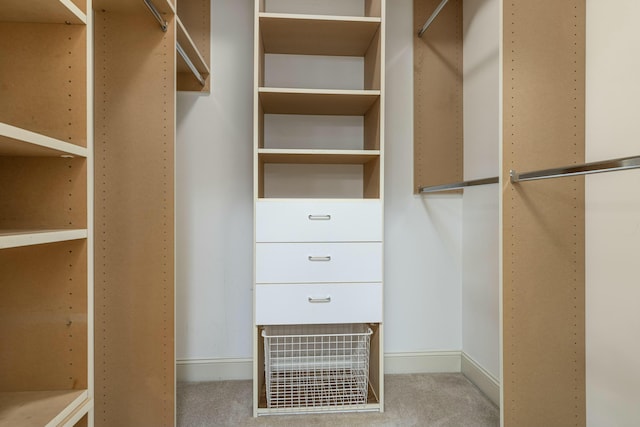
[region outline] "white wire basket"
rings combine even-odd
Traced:
[[[295,408],[303,411],[307,409],[319,410],[323,408],[332,409],[357,405],[366,405],[368,392],[370,341],[372,331],[367,325],[359,324],[347,325],[312,325],[266,326],[261,333],[264,338],[266,392],[267,408]]]

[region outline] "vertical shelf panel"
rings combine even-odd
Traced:
[[[165,34],[144,8],[123,13],[95,11],[96,116],[95,167],[96,208],[95,223],[96,373],[96,427],[137,425],[173,426],[175,418],[174,299],[174,151],[175,129],[175,17],[168,16],[169,28]]]
[[[504,424],[508,426],[582,426],[586,425],[585,388],[584,247],[585,243],[584,202],[584,181],[583,177],[510,184],[508,178],[510,169],[526,171],[584,162],[585,98],[585,0],[560,1],[548,0],[535,1],[513,0],[504,3],[503,122],[503,204],[502,208],[503,236],[503,402]]]
[[[463,55],[462,36],[462,0],[451,0],[420,39],[417,32],[442,0],[414,0],[414,168],[414,192],[418,193],[420,187],[463,181],[463,106],[462,59]]]

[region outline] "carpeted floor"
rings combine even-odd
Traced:
[[[499,409],[494,405],[471,383],[461,374],[415,374],[413,375],[389,375],[385,376],[386,401],[384,413],[336,414],[290,416],[265,416],[252,419],[252,385],[250,381],[230,381],[199,383],[179,383],[177,389],[177,427],[248,426],[314,427],[372,427],[408,427],[412,426],[429,427],[499,427]]]

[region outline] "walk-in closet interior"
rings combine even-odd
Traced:
[[[252,391],[231,400],[244,409],[244,420],[207,419],[207,425],[271,425],[318,417],[384,417],[397,404],[384,382],[391,375],[461,373],[483,393],[504,427],[635,427],[640,424],[639,287],[636,264],[640,247],[640,86],[638,82],[640,2],[626,0],[3,0],[0,5],[0,427],[183,426],[177,383],[245,381]]]

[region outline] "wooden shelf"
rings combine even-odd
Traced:
[[[73,240],[84,239],[89,235],[86,229],[70,229],[68,230],[0,230],[0,249],[5,249],[25,246],[29,246]]]
[[[0,22],[19,22],[42,23],[54,23],[86,24],[86,14],[70,0],[8,0],[3,2],[0,12]]]
[[[347,56],[364,56],[381,24],[381,17],[352,17],[286,14],[276,13],[260,13],[259,17],[262,40],[265,53]]]
[[[57,391],[13,392],[0,392],[0,427],[57,427],[89,398],[87,390],[62,390]]]
[[[304,164],[365,164],[373,160],[379,159],[380,154],[380,150],[328,150],[306,149],[259,149],[258,152],[260,162],[265,163]]]
[[[87,157],[87,149],[82,147],[20,128],[0,122],[0,156],[70,156]]]
[[[364,115],[379,98],[380,90],[335,90],[313,89],[263,88],[259,88],[259,95],[264,114],[294,114],[317,115]]]
[[[187,30],[178,17],[176,17],[177,27],[177,42],[182,48],[189,59],[193,64],[204,80],[206,81],[210,73],[209,67]],[[176,56],[177,60],[176,66],[178,74],[188,74],[193,81],[188,85],[183,85],[184,80],[180,78],[178,80],[177,90],[188,90],[193,87],[194,84],[202,86],[194,75],[184,59],[179,54]]]

